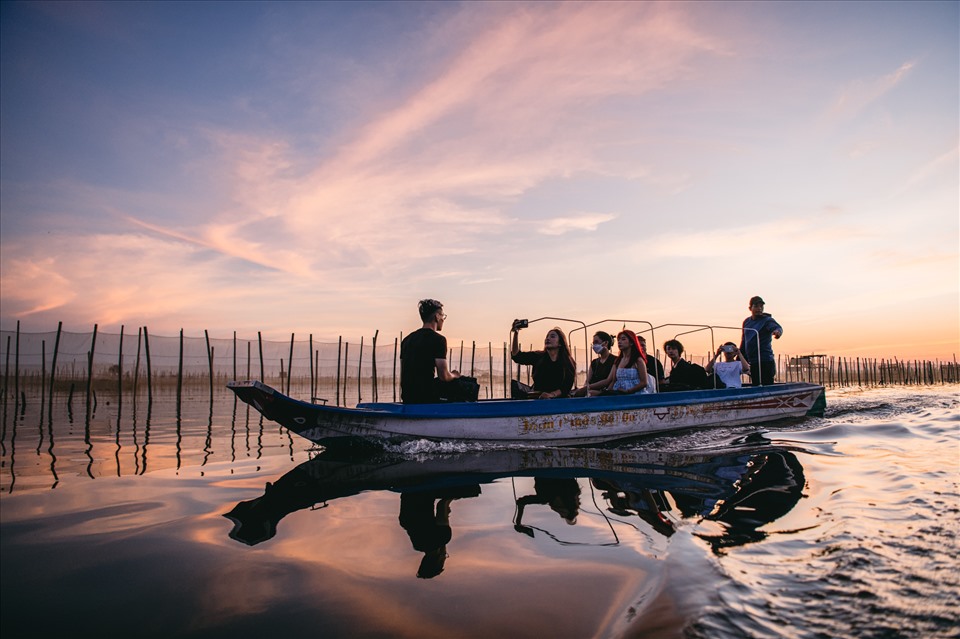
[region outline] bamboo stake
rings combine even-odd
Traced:
[[[93,363],[98,326],[96,323],[94,327],[90,351],[88,353],[88,368],[86,390],[87,415],[89,419],[91,404],[92,378],[93,368]]]
[[[372,394],[374,403],[378,401],[377,370],[377,362],[376,349],[379,330],[376,330],[372,340]]]
[[[182,401],[183,362],[184,340],[184,332],[181,327],[179,335],[179,349],[178,366],[177,389],[177,401],[178,413],[179,413]]]
[[[340,407],[340,378],[341,360],[341,356],[342,336],[338,336],[338,354],[337,361],[336,384],[336,405]]]
[[[56,371],[56,365],[62,328],[62,320],[58,324],[57,334],[54,347],[52,358],[50,381],[50,394],[49,399],[51,412],[49,413],[52,414],[52,405]],[[9,336],[8,338],[8,357],[9,355]],[[6,379],[5,381],[5,390],[6,388]]]
[[[209,395],[212,408],[214,392],[214,373],[213,364],[214,356],[213,349],[210,344],[208,330],[204,329],[205,338],[209,370]]]
[[[291,386],[291,382],[293,363],[294,338],[295,334],[292,332],[291,335],[290,346],[288,364],[287,379],[286,394],[290,397]]]
[[[357,384],[358,396],[358,404],[362,402],[362,365],[363,347],[364,341],[362,335],[361,337],[360,348],[358,360],[358,380]]]
[[[262,383],[266,383],[265,375],[264,370],[263,351],[262,340],[262,335],[260,331],[258,331],[258,346],[259,350],[260,372],[260,378],[259,378]]]
[[[148,329],[145,325],[143,329],[145,353],[147,370],[148,400],[148,416],[152,405],[152,366],[149,345]]]

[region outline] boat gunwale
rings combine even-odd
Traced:
[[[823,386],[805,382],[786,382],[766,386],[717,389],[707,389],[650,394],[641,394],[543,400],[535,399],[491,399],[469,402],[426,404],[405,404],[398,402],[362,403],[353,408],[310,403],[289,396],[257,380],[228,382],[226,386],[232,390],[252,388],[299,405],[305,409],[319,413],[389,418],[414,421],[440,419],[455,419],[515,417],[584,414],[610,411],[637,410],[711,403],[723,403],[811,391],[826,392]]]

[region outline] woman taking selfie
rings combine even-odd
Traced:
[[[548,399],[568,396],[575,381],[576,367],[563,331],[555,326],[545,335],[543,351],[519,351],[518,334],[520,329],[526,327],[526,320],[515,320],[512,327],[512,344],[511,351],[512,359],[515,363],[533,366],[532,374],[534,383],[532,392],[525,392],[526,398],[535,398]],[[515,391],[514,396],[520,394]]]

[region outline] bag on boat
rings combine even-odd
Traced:
[[[519,380],[511,380],[511,399],[528,399],[531,395],[535,393],[539,395],[531,386],[518,381]]]
[[[474,402],[478,401],[480,386],[475,377],[462,376],[448,382],[438,382],[439,390],[439,394],[442,401],[451,402]]]

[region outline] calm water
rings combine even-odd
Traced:
[[[409,445],[363,459],[312,448],[223,393],[211,405],[205,393],[189,399],[178,417],[174,396],[155,397],[153,403],[102,397],[88,422],[82,400],[70,412],[58,396],[52,417],[41,414],[39,398],[29,398],[24,411],[8,405],[3,417],[0,494],[0,636],[19,637],[745,637],[959,637],[960,397],[956,387],[829,392],[826,417],[765,427],[721,429],[652,438],[614,449],[539,451]]]

